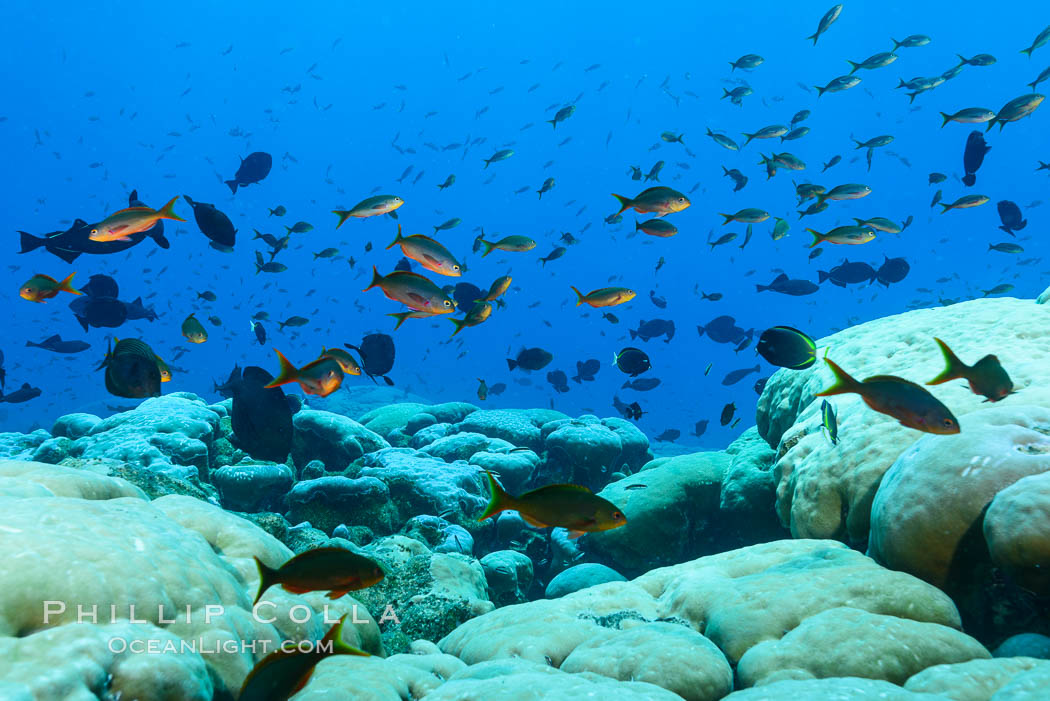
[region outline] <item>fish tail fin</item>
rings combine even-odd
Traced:
[[[944,112],[940,112],[943,121],[942,122],[941,128],[943,128],[951,121],[952,117],[948,114]]]
[[[934,340],[938,345],[943,355],[945,363],[945,369],[938,375],[930,381],[925,384],[929,385],[938,385],[947,382],[951,380],[963,378],[967,367],[941,339],[935,337]]]
[[[403,240],[402,231],[402,227],[399,222],[397,233],[395,238],[393,242],[386,247],[387,250],[397,245]]]
[[[729,90],[725,88],[723,88],[723,93],[724,93],[721,99],[725,99],[726,96],[727,98],[731,94]],[[710,133],[710,129],[708,129],[709,134]]]
[[[45,245],[46,242],[44,238],[33,235],[23,231],[19,231],[21,248],[20,253],[26,253],[35,250],[40,247]]]
[[[238,185],[236,180],[228,180],[223,182],[231,189],[231,193],[235,194],[237,190]]]
[[[818,93],[818,98],[822,96],[826,90],[826,88],[819,86],[814,86]]]
[[[830,277],[829,273],[825,271],[818,271],[818,283],[822,284]]]
[[[812,243],[807,248],[812,248],[816,246],[821,243],[824,239],[822,234],[810,228],[806,228],[805,230],[813,235],[813,239]]]
[[[453,337],[457,335],[462,329],[466,327],[466,318],[462,319],[458,319],[450,317],[446,317],[454,324],[455,328],[454,332],[450,335]]]
[[[615,216],[620,214],[626,210],[631,207],[632,202],[630,198],[619,195],[615,193],[612,193],[612,196],[618,200],[621,208],[617,211]]]
[[[72,286],[71,282],[76,273],[75,272],[70,274],[59,283],[58,289],[67,292],[77,295],[82,295],[83,293]]]
[[[387,315],[396,318],[397,322],[394,328],[395,331],[401,326],[411,313],[411,310],[406,312],[402,312],[388,313]]]
[[[265,591],[275,584],[275,577],[277,570],[271,568],[264,564],[258,557],[254,557],[260,579],[258,592],[253,603],[253,607],[258,603]]]
[[[555,119],[551,119],[553,120],[544,120],[548,123],[552,124],[552,129],[556,129],[557,120]]]
[[[350,217],[350,210],[333,210],[332,213],[336,214],[339,218],[336,229],[340,228],[345,221]]]
[[[483,239],[479,239],[479,243],[484,249],[483,258],[490,254],[495,248],[495,244],[487,241]]]
[[[379,286],[383,279],[383,277],[378,271],[377,267],[373,265],[373,276],[371,281],[369,285],[361,291],[367,291],[375,287]]]
[[[834,375],[835,381],[830,387],[823,391],[816,394],[815,396],[827,396],[852,393],[861,393],[862,385],[858,382],[835,363],[826,357],[825,361],[832,371]]]
[[[264,387],[266,388],[272,388],[295,381],[297,377],[298,370],[279,350],[274,349],[279,359],[280,365],[279,375]]]
[[[344,654],[367,657],[372,655],[344,642],[342,638],[342,633],[348,613],[343,615],[339,620],[326,634],[323,639],[322,643],[327,644],[331,644],[331,649],[338,654]],[[311,675],[307,674],[299,683],[300,687],[292,691],[294,693],[301,689],[306,683]]]
[[[819,37],[819,33],[814,33],[814,34],[807,37],[806,36],[806,40],[808,40],[812,39],[813,41],[814,47],[817,43],[818,37]]]
[[[894,51],[895,51],[899,48],[900,48],[902,42],[900,42],[895,39],[891,38],[891,40],[894,44],[893,52]]]
[[[508,370],[513,370],[518,364],[516,360],[508,358],[506,361],[508,366]]]
[[[860,66],[860,64],[847,60],[847,64],[848,62],[851,66],[851,69],[848,75],[852,75]]]
[[[725,217],[725,221],[723,222],[723,226],[728,224],[729,222],[733,220],[734,216],[734,215],[722,213],[719,213],[719,216],[721,216]]]
[[[1030,59],[1033,51],[1033,48],[1027,48],[1025,49],[1020,50],[1020,53],[1026,54]]]
[[[158,219],[166,219],[185,222],[186,220],[174,212],[174,205],[178,199],[178,195],[167,202],[158,212]]]
[[[746,141],[741,145],[741,149],[742,148],[747,145],[754,138],[754,134],[743,133],[743,135],[747,137]]]
[[[939,203],[938,204],[943,207],[941,214],[942,212],[942,214],[952,208],[951,204]]]
[[[964,56],[960,54],[956,54],[960,61],[960,65],[965,65],[969,64],[969,60],[964,57]]]
[[[577,296],[576,307],[581,306],[584,302],[585,295],[581,293],[578,289],[573,286],[570,286]]]
[[[478,521],[480,522],[502,511],[513,507],[514,500],[498,483],[493,476],[491,472],[487,471],[486,472],[491,495],[489,503],[483,513],[479,516]]]

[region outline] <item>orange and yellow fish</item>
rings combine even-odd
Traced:
[[[173,206],[179,197],[174,197],[160,209],[156,210],[146,206],[130,207],[117,211],[93,227],[89,235],[90,240],[98,242],[121,241],[128,240],[131,235],[145,231],[153,227],[159,220],[164,219],[179,221],[186,221],[174,213]]]
[[[325,397],[339,389],[344,378],[344,373],[338,361],[330,356],[325,355],[297,369],[281,352],[275,349],[280,361],[280,370],[278,376],[264,387],[272,388],[293,382],[297,382],[305,393]]]
[[[22,298],[37,303],[44,303],[48,299],[56,297],[58,293],[63,291],[78,295],[84,294],[71,286],[71,281],[76,273],[72,273],[60,282],[47,275],[37,274],[21,286],[19,294]]]
[[[414,310],[438,314],[453,313],[456,305],[445,293],[426,277],[409,271],[394,271],[384,277],[373,266],[373,277],[369,285],[362,291],[367,291],[376,287],[380,288],[388,298],[402,303]]]
[[[491,494],[490,502],[478,520],[480,522],[504,510],[517,510],[528,524],[538,528],[553,527],[563,527],[570,531],[569,537],[575,539],[587,532],[605,531],[621,527],[627,524],[626,516],[614,504],[594,494],[587,487],[571,484],[552,484],[528,492],[517,497],[508,494],[496,481],[491,473],[486,471]]]

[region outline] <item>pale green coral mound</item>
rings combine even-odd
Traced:
[[[147,503],[139,490],[120,479],[67,468],[29,463],[5,463],[0,470],[0,556],[8,565],[0,571],[0,649],[6,648],[5,662],[15,666],[8,679],[33,674],[32,659],[38,657],[49,665],[42,679],[65,679],[84,686],[84,694],[100,689],[124,690],[123,698],[212,698],[212,690],[237,689],[257,660],[283,640],[318,640],[325,630],[320,612],[325,600],[295,596],[275,587],[264,599],[273,604],[254,617],[250,609],[259,582],[253,556],[276,568],[292,555],[285,546],[248,521],[198,499],[173,494]],[[184,642],[198,648],[171,659],[110,653],[105,641],[116,634],[130,638]],[[345,641],[381,653],[375,621],[363,614],[365,625],[349,627]],[[345,612],[354,600],[347,596],[333,603],[332,617]],[[139,622],[132,628],[110,628],[111,617],[118,627],[133,617]],[[55,656],[44,655],[39,646],[55,644]],[[242,641],[256,641],[255,649],[241,647]],[[72,686],[68,698],[83,698]]]
[[[25,637],[0,637],[0,697],[10,701],[58,699],[65,701],[89,701],[93,699],[148,699],[152,701],[209,701],[213,699],[214,685],[201,655],[180,650],[181,638],[151,624],[135,624],[124,621],[97,625],[71,623],[41,630]],[[155,646],[155,652],[149,652],[149,645]]]
[[[465,701],[469,699],[482,699],[488,701],[579,701],[604,698],[619,701],[681,701],[681,697],[652,684],[641,682],[618,682],[601,675],[590,673],[568,674],[542,664],[518,660],[499,660],[471,666],[457,673],[432,694],[427,697],[428,701]]]
[[[964,663],[935,665],[911,676],[903,686],[908,690],[936,694],[952,701],[987,701],[995,697],[998,691],[1023,673],[1037,669],[1050,672],[1050,662],[1028,657],[1016,657],[1000,659],[977,659]]]
[[[970,414],[961,434],[922,437],[902,454],[884,476],[872,505],[869,554],[890,567],[903,570],[944,588],[966,552],[962,541],[975,530],[979,538],[984,510],[1002,490],[1026,476],[1050,473],[1050,408],[1018,405],[992,407]],[[1028,523],[1006,530],[1005,515],[1000,520],[992,519],[992,529],[998,523],[1004,526],[992,532],[997,551],[1005,556],[1032,541]],[[1011,552],[1009,540],[1018,539]],[[1040,524],[1031,524],[1037,534]],[[1045,532],[1034,541],[1045,540]],[[1050,510],[1050,501],[1042,507]],[[1040,552],[1046,557],[1045,545]]]
[[[983,526],[984,535],[992,560],[1007,570],[1030,590],[1042,593],[1050,592],[1050,492],[1050,471],[1025,477],[999,492],[992,501],[985,515]]]
[[[840,607],[822,612],[808,618],[778,641],[766,641],[751,648],[740,658],[736,671],[743,686],[754,686],[787,679],[805,679],[847,676],[877,679],[902,684],[911,676],[933,665],[954,663],[990,657],[990,653],[977,641],[961,632],[945,626],[871,613],[850,607]]]
[[[730,462],[729,456],[719,451],[652,460],[639,473],[607,485],[598,495],[619,507],[628,519],[627,527],[587,535],[582,547],[615,568],[628,574],[642,572],[655,566],[667,565],[716,549],[709,544],[704,548],[703,539],[712,514],[718,511],[722,481]]]
[[[876,627],[856,625],[845,612],[856,611],[861,615],[909,630],[933,631],[957,643],[963,657],[919,657],[929,664],[989,655],[979,644],[956,630],[960,625],[958,613],[949,598],[937,589],[909,575],[883,569],[868,558],[835,542],[787,540],[750,547],[652,571],[632,581],[603,583],[556,599],[508,606],[466,622],[439,642],[440,648],[472,665],[493,659],[518,658],[562,668],[578,653],[601,648],[603,654],[589,653],[581,659],[601,660],[602,672],[624,681],[632,679],[646,663],[638,658],[639,645],[626,643],[644,636],[646,653],[662,672],[651,680],[666,689],[725,689],[726,662],[735,662],[764,642],[775,643],[825,611],[829,638],[843,640],[851,635],[874,649],[884,641]],[[798,669],[799,659],[816,659],[825,654],[824,641],[801,633],[788,642],[798,657],[770,659],[761,666],[762,678]],[[703,635],[721,650],[717,656],[696,655],[689,665],[659,667],[660,662],[688,648],[676,634],[666,635],[664,624],[681,629],[681,636]],[[880,678],[877,659],[864,669],[867,675]],[[652,631],[660,621],[659,633],[644,633],[636,629]],[[856,666],[862,665],[863,652],[857,654]],[[710,652],[716,648],[697,642]]]
[[[900,426],[894,419],[869,409],[856,394],[829,398],[839,414],[840,441],[835,447],[821,435],[820,399],[816,394],[832,384],[831,371],[821,361],[804,371],[780,370],[771,377],[758,401],[757,420],[760,433],[777,451],[777,512],[795,537],[840,538],[863,544],[868,536],[871,501],[882,476],[908,447],[923,436],[920,432]],[[1050,314],[1030,300],[991,297],[933,309],[918,310],[861,324],[817,341],[821,348],[830,348],[829,356],[860,381],[875,375],[895,375],[923,384],[944,370],[944,360],[932,336],[942,338],[965,363],[972,364],[988,353],[996,354],[1019,391],[997,403],[996,407],[1039,406],[1050,409],[1050,349],[1044,340],[1050,333]],[[989,408],[983,397],[973,394],[965,382],[955,382],[928,388],[958,417],[964,436],[976,412]]]
[[[948,701],[943,697],[909,691],[886,681],[859,678],[842,677],[836,678],[805,680],[786,680],[735,692],[726,697],[724,701],[923,701]]]

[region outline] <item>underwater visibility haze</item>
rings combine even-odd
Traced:
[[[1044,215],[1050,200],[1050,140],[1043,91],[1050,82],[1050,12],[1038,2],[661,3],[203,3],[7,4],[0,9],[8,77],[0,125],[8,166],[1,289],[9,302],[0,348],[0,530],[7,571],[0,575],[0,649],[0,699],[558,699],[605,694],[620,699],[1036,699],[1050,687],[1050,298]]]

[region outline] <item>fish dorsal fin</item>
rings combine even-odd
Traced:
[[[863,380],[863,384],[878,382],[891,383],[895,383],[907,385],[915,385],[915,383],[899,377],[890,375],[877,375]]]
[[[147,206],[135,206],[133,207],[129,207],[118,211],[114,214],[119,214],[135,212],[153,212],[154,210]]]
[[[544,493],[556,493],[560,492],[577,493],[583,493],[592,494],[591,490],[585,486],[573,484],[551,484],[532,490],[522,497]]]
[[[83,228],[87,226],[87,224],[84,220],[77,218],[73,223],[73,228]]]
[[[788,280],[788,277],[786,273],[782,273],[774,279],[774,283]]]
[[[409,271],[404,271],[396,270],[385,276],[388,278],[395,275],[401,277],[409,277],[421,279],[430,282],[429,279],[420,274]]]
[[[138,196],[137,189],[133,189],[129,195],[129,204],[134,201],[138,200]]]
[[[60,342],[61,342],[61,339],[59,334],[55,334],[47,338],[42,342],[45,343],[53,341]]]

